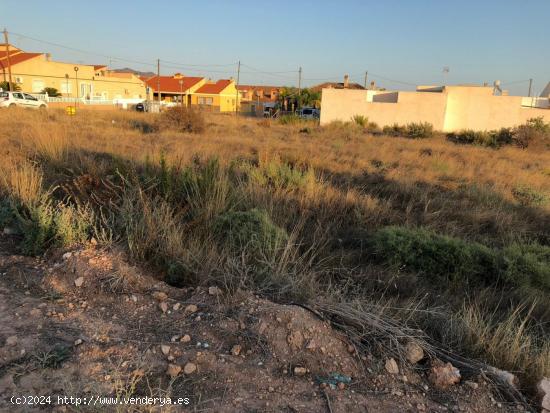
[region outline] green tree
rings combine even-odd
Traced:
[[[17,91],[21,90],[19,85],[13,82],[12,83],[12,88],[8,87],[10,86],[10,82],[8,81],[3,81],[1,82],[0,83],[0,89],[1,89],[5,91],[11,90],[9,91]]]
[[[51,97],[57,97],[61,95],[57,89],[52,87],[46,87],[39,93],[46,94]]]
[[[288,111],[293,103],[296,108],[296,102],[301,107],[307,106],[319,108],[321,96],[320,92],[316,92],[311,90],[312,89],[305,88],[298,92],[298,88],[294,87],[285,87],[281,89],[278,98],[280,103],[284,108],[284,103],[286,100],[288,107]]]

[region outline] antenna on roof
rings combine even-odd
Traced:
[[[444,66],[442,71],[443,73],[444,86],[447,82],[447,78],[450,71],[450,67],[448,66]]]
[[[499,93],[502,94],[501,83],[501,81],[499,80],[495,80],[493,84],[494,87],[493,92],[495,94]]]

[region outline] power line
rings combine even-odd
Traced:
[[[69,46],[64,45],[39,39],[29,36],[14,32],[9,32],[20,37],[35,41],[41,43],[50,45],[77,52],[85,54],[98,56],[103,57],[107,59],[111,59],[144,65],[151,66],[156,66],[149,62],[145,62],[113,56],[114,55],[106,55]]]
[[[161,62],[184,67],[224,67],[233,66],[237,65],[237,62],[230,63],[226,64],[191,64],[174,62],[163,60],[161,58]]]

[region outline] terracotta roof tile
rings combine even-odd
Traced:
[[[42,53],[30,53],[22,52],[12,55],[10,52],[10,64],[13,65],[17,64],[30,59],[43,55]],[[4,66],[6,66],[8,62],[7,56],[5,54],[2,56],[0,56],[0,64]]]
[[[182,89],[185,91],[194,86],[204,78],[200,77],[187,77],[175,78],[171,76],[160,76],[160,88],[161,92],[165,92],[180,93]],[[158,77],[156,76],[147,78],[141,77],[152,90],[157,91],[158,85]],[[180,86],[180,80],[184,81]]]
[[[206,84],[200,87],[195,93],[212,94],[218,94],[220,93],[227,87],[232,83],[232,80],[222,79],[223,80],[219,80],[215,83]]]

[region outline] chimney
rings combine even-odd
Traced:
[[[372,90],[376,90],[376,86],[374,81],[371,81],[370,85],[370,89]]]
[[[175,79],[180,79],[184,77],[181,73],[175,73],[173,77]]]
[[[349,87],[349,75],[346,74],[344,77],[344,83],[343,85],[344,89],[348,89]]]

